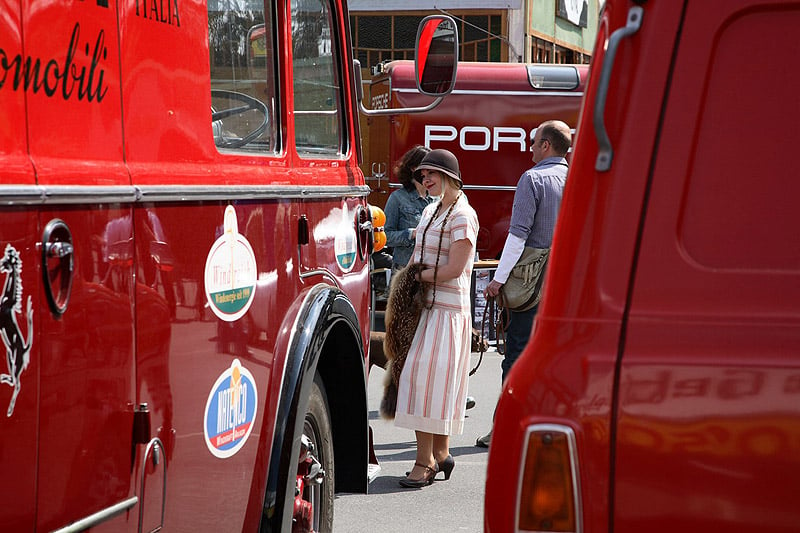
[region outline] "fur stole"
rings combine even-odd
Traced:
[[[385,315],[386,334],[384,340],[384,352],[387,359],[386,373],[384,380],[384,393],[380,408],[381,416],[386,419],[394,419],[397,405],[398,383],[409,350],[414,337],[424,304],[424,284],[416,280],[417,275],[422,269],[422,265],[418,263],[411,263],[392,277]]]

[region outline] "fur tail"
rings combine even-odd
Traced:
[[[397,386],[391,377],[392,376],[391,372],[387,372],[384,379],[384,393],[379,410],[382,417],[387,420],[393,420],[395,417],[397,405],[397,399],[398,391]]]

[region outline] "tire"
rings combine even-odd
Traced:
[[[322,465],[325,475],[321,484],[307,483],[302,494],[302,499],[310,503],[313,510],[313,532],[318,533],[333,533],[333,516],[335,473],[331,423],[327,399],[324,386],[318,374],[313,381],[307,410],[304,422],[304,436],[310,441],[312,446],[308,452]]]

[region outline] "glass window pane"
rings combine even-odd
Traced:
[[[394,49],[414,49],[416,36],[419,24],[423,17],[416,16],[396,16],[394,19]]]
[[[276,112],[277,101],[276,96],[276,60],[272,13],[264,11],[263,2],[233,2],[222,0],[209,0],[208,5],[208,22],[212,102],[212,129],[215,143],[219,151],[274,152],[280,147],[277,139],[278,129],[275,118],[280,115]]]
[[[342,152],[341,115],[341,90],[338,72],[338,62],[334,54],[335,45],[333,40],[331,15],[326,2],[319,0],[298,0],[291,5],[295,119],[295,134],[298,153],[306,157],[335,154]]]
[[[497,15],[491,15],[490,18],[490,31],[495,35],[502,35],[502,26],[501,24],[502,20],[501,16]]]
[[[502,49],[500,40],[496,39],[492,39],[490,42],[490,55],[489,60],[492,62],[502,62],[502,57],[501,53]]]
[[[374,48],[379,49],[388,47],[390,43],[389,38],[391,34],[391,16],[359,16],[358,23],[359,47]]]
[[[479,41],[477,45],[476,57],[478,61],[482,61],[484,62],[488,60],[488,41]]]
[[[465,42],[470,42],[485,39],[488,37],[486,32],[488,20],[486,16],[466,16],[465,19],[466,24],[464,26]]]

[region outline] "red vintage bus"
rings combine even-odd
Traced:
[[[0,310],[0,336],[6,356],[0,366],[0,466],[6,478],[0,490],[0,525],[8,531],[169,531],[332,531],[334,490],[365,491],[368,480],[368,422],[365,386],[369,331],[369,257],[373,235],[366,201],[369,190],[358,167],[357,86],[350,44],[346,2],[340,0],[252,3],[97,0],[71,3],[0,0],[0,279],[4,284]],[[443,17],[424,23],[445,28],[455,25]]]

